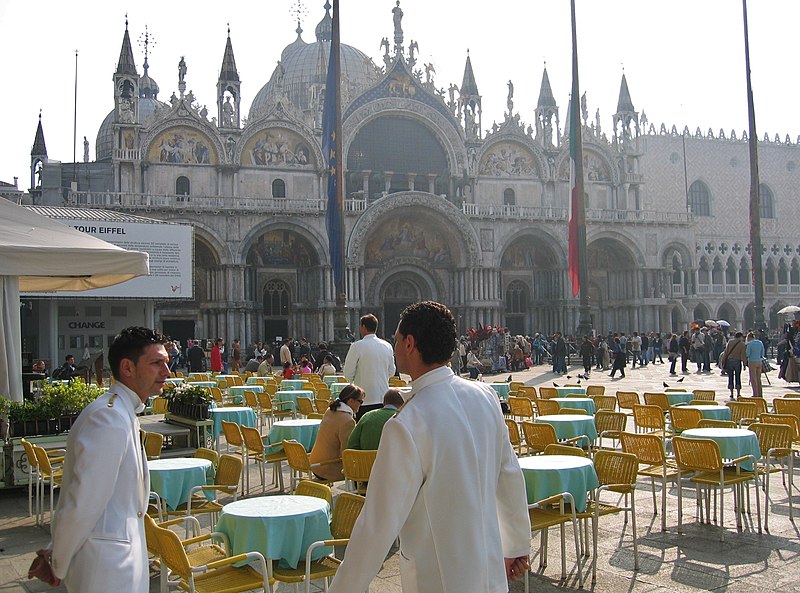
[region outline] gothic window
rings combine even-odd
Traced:
[[[504,205],[508,206],[512,206],[516,205],[516,201],[514,189],[508,188],[504,190]]]
[[[518,280],[511,282],[506,290],[505,298],[506,304],[506,314],[521,314],[527,312],[528,308],[528,290],[524,283]]]
[[[272,183],[272,198],[286,198],[286,186],[284,180],[280,179],[275,179]]]
[[[767,260],[764,272],[765,276],[765,284],[772,285],[776,284],[776,271],[774,263],[771,259]]]
[[[749,262],[745,259],[743,259],[740,266],[739,271],[739,285],[750,285],[752,280],[750,271]]]
[[[787,285],[789,278],[789,272],[783,259],[779,262],[778,273],[778,284],[783,285]]]
[[[185,176],[180,176],[176,179],[175,186],[175,191],[176,195],[181,195],[186,196],[190,195],[190,180]]]
[[[710,216],[710,194],[706,185],[701,181],[694,181],[689,188],[689,208],[693,215],[698,216]]]
[[[760,205],[760,218],[775,218],[774,203],[774,195],[768,186],[763,183],[759,185]]]
[[[712,284],[717,285],[721,285],[723,282],[723,271],[721,263],[719,259],[715,259],[713,264],[712,273]]]
[[[710,272],[707,260],[702,257],[698,271],[698,278],[699,284],[706,285],[710,283]]]
[[[737,272],[735,264],[732,258],[730,258],[727,263],[725,275],[725,285],[733,285],[737,284]]]
[[[795,286],[800,285],[800,269],[798,265],[797,259],[793,259],[792,261],[790,273],[790,281],[791,285]]]
[[[264,314],[269,317],[285,317],[289,315],[289,290],[288,286],[285,282],[277,280],[272,280],[267,283],[264,292]]]

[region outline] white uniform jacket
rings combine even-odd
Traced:
[[[529,554],[531,536],[524,479],[511,446],[496,395],[488,386],[456,377],[448,367],[439,367],[414,380],[406,404],[385,425],[370,479],[366,504],[356,524],[342,564],[333,581],[329,593],[350,593],[367,590],[398,534],[400,538],[400,566],[403,593],[506,593],[508,588],[503,557],[515,558]]]
[[[114,590],[136,593],[146,593],[149,589],[148,566],[143,517],[147,509],[149,486],[147,462],[140,445],[139,426],[136,411],[144,408],[141,400],[134,392],[117,382],[109,391],[84,409],[68,435],[61,493],[52,523],[52,567],[55,574],[65,582],[68,591],[76,593],[105,593]]]
[[[388,389],[388,378],[395,373],[394,355],[392,346],[386,341],[379,338],[374,334],[368,334],[350,346],[343,368],[343,373],[351,382],[365,389],[365,396],[364,405],[382,404],[384,395]]]

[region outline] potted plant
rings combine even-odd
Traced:
[[[13,402],[3,399],[1,412],[7,412],[12,435],[17,437],[56,434],[69,430],[82,409],[105,391],[103,388],[77,380],[66,384],[57,383],[44,385],[41,397],[34,401]]]
[[[163,395],[168,398],[168,410],[174,415],[197,420],[204,420],[210,418],[209,409],[213,400],[212,396],[207,388],[197,385],[184,384],[169,387],[164,389]]]

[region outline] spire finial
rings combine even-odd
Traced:
[[[297,27],[295,31],[299,38],[303,31],[301,24],[304,19],[308,14],[308,10],[304,3],[300,0],[296,0],[294,7],[290,9],[290,14],[292,14],[292,19],[297,21]]]
[[[230,24],[228,21],[227,26],[227,35],[229,39],[230,37]]]
[[[125,16],[125,26],[126,32],[128,29],[128,14],[126,11]]]
[[[41,123],[42,115],[42,108],[40,108],[39,111],[39,120]]]
[[[148,26],[146,23],[145,28],[145,32],[141,34],[138,40],[138,44],[144,48],[144,62],[143,66],[146,76],[149,67],[148,60],[149,53],[150,49],[156,45],[156,40],[153,35],[149,33]]]

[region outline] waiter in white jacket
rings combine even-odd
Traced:
[[[360,318],[359,330],[362,339],[352,344],[347,354],[343,368],[343,373],[349,381],[361,387],[365,393],[364,401],[356,415],[356,421],[367,412],[383,407],[383,397],[388,388],[388,380],[395,372],[394,358],[391,345],[386,341],[377,337],[378,319],[374,314],[366,314]]]
[[[394,349],[399,370],[412,376],[412,388],[403,407],[385,425],[369,484],[369,495],[352,534],[345,556],[330,588],[330,593],[365,592],[381,565],[399,533],[401,582],[404,593],[507,593],[509,579],[518,579],[529,568],[530,528],[524,479],[510,443],[496,394],[486,385],[457,377],[447,365],[456,344],[455,319],[445,306],[428,300],[405,308],[397,328]]]
[[[109,348],[108,359],[115,382],[109,391],[85,408],[68,436],[61,492],[51,527],[52,541],[49,549],[39,550],[29,572],[29,577],[36,577],[56,587],[63,580],[69,593],[105,593],[111,590],[145,593],[149,590],[148,563],[143,518],[148,506],[149,478],[147,463],[140,441],[137,413],[142,410],[149,396],[160,394],[169,372],[169,358],[164,346],[167,340],[159,333],[143,327],[131,327],[121,332]]]

